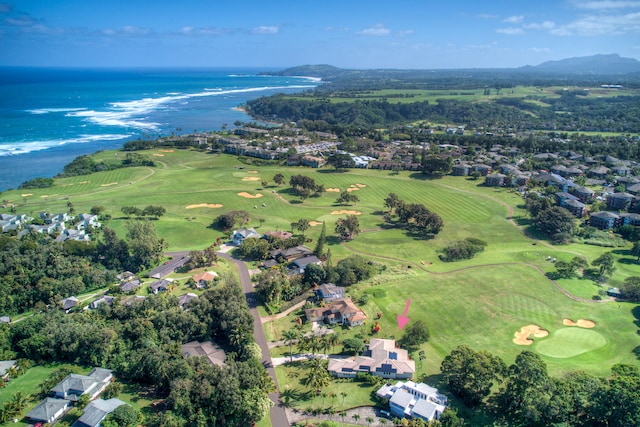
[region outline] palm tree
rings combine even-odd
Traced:
[[[339,393],[342,398],[342,406],[344,406],[344,401],[347,396],[347,393],[343,391]]]
[[[317,336],[313,335],[312,335],[309,340],[309,345],[311,352],[315,355],[317,351],[321,348],[321,344]]]
[[[325,355],[327,355],[328,349],[330,345],[328,336],[326,334],[322,336],[319,343],[322,348]]]
[[[327,338],[333,352],[335,345],[337,345],[339,341],[339,338],[335,332],[328,335]]]
[[[345,411],[341,411],[339,414],[342,419],[343,424],[344,422],[344,420],[346,416],[347,415]]]
[[[368,416],[366,419],[367,424],[370,425],[374,422],[374,419],[372,417]]]
[[[387,420],[383,418],[380,418],[379,421],[382,426],[383,424],[383,426],[387,424]]]
[[[294,342],[298,339],[298,333],[294,329],[290,329],[290,330],[285,331],[283,335],[285,345],[289,345],[290,351],[290,361],[292,361],[292,346]]]
[[[357,425],[358,423],[359,418],[360,420],[360,415],[357,413],[356,413],[352,415],[352,417],[356,422]]]
[[[303,336],[299,339],[298,340],[297,345],[299,353],[304,353],[309,347],[309,341],[308,337],[304,336]]]

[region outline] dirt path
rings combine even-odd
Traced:
[[[301,301],[283,312],[273,315],[269,316],[261,317],[261,322],[264,323],[274,320],[276,320],[285,317],[290,313],[300,308],[304,305],[306,301]]]

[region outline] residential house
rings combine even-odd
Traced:
[[[623,165],[616,165],[611,168],[613,174],[617,176],[626,176],[630,175],[631,171],[631,169],[630,168]]]
[[[605,211],[600,212],[596,212],[591,214],[589,218],[589,225],[601,229],[611,229],[623,224],[621,217],[617,214],[613,212]]]
[[[264,233],[264,238],[269,241],[272,242],[276,240],[287,240],[289,239],[294,235],[290,232],[286,231],[282,230],[284,231],[268,231]]]
[[[305,257],[299,258],[292,262],[291,266],[296,274],[303,274],[307,266],[311,264],[322,265],[322,261],[318,257],[314,255],[310,255]]]
[[[120,288],[124,293],[136,291],[141,285],[142,283],[139,279],[135,278],[131,278],[128,280],[122,281],[119,285]]]
[[[614,209],[621,210],[628,209],[631,205],[636,199],[634,195],[624,192],[619,193],[615,193],[611,194],[607,197],[606,204],[609,209]]]
[[[104,303],[105,303],[111,306],[115,300],[116,298],[112,296],[107,295],[103,295],[89,304],[89,308],[91,309],[95,309],[100,305]]]
[[[496,187],[501,187],[505,185],[506,175],[498,173],[494,173],[494,174],[487,175],[485,179],[485,183],[487,186]]]
[[[614,298],[622,298],[622,294],[620,290],[618,288],[614,287],[609,287],[607,291],[607,295]]]
[[[0,316],[0,323],[8,324],[11,323],[11,320],[9,316]]]
[[[620,216],[622,219],[623,225],[625,225],[640,226],[640,214],[634,213],[621,213]]]
[[[102,224],[97,220],[99,219],[98,215],[95,215],[83,213],[78,216],[78,221],[76,224],[76,228],[79,230],[85,230],[91,228],[100,228]]]
[[[602,179],[606,177],[611,171],[610,169],[604,166],[598,166],[594,168],[593,168],[588,171],[588,175],[591,177]]]
[[[8,379],[9,375],[9,371],[13,368],[17,366],[17,364],[16,360],[3,360],[5,361],[0,361],[0,379],[4,380],[5,381]]]
[[[294,154],[286,159],[286,166],[300,166],[301,162],[302,156],[301,154]]]
[[[471,172],[472,168],[471,165],[470,165],[464,163],[460,164],[457,164],[452,166],[452,175],[457,176],[468,176]]]
[[[184,309],[188,306],[191,301],[199,297],[197,296],[199,295],[192,293],[182,294],[178,299],[178,305],[183,309]]]
[[[210,286],[214,280],[218,279],[218,274],[212,270],[207,272],[200,273],[194,275],[193,278],[196,284],[196,288],[206,288]]]
[[[366,314],[360,309],[349,299],[337,299],[323,307],[307,309],[305,313],[306,318],[311,322],[323,321],[329,324],[339,324],[351,326],[355,326],[363,324],[366,318]]]
[[[634,183],[636,184],[629,185],[626,189],[627,192],[636,196],[640,196],[640,183]]]
[[[278,249],[270,251],[270,254],[272,258],[281,262],[290,262],[300,258],[309,256],[313,254],[313,251],[307,247],[302,245],[297,246],[284,249]]]
[[[91,239],[90,235],[86,234],[85,230],[69,229],[63,229],[54,241],[59,242],[63,242],[68,240],[83,241],[90,241]]]
[[[173,281],[173,279],[168,278],[170,279],[163,279],[152,282],[149,286],[149,288],[154,294],[158,294],[160,292],[166,292],[169,288]]]
[[[80,418],[71,426],[73,427],[100,427],[101,423],[106,417],[110,413],[120,406],[125,405],[126,403],[116,398],[112,398],[107,400],[99,399],[92,401],[84,408],[84,411]]]
[[[491,173],[492,169],[491,166],[490,166],[483,164],[474,164],[472,167],[473,171],[475,171],[479,172],[482,176],[486,176]]]
[[[409,359],[407,350],[396,348],[395,340],[372,338],[362,356],[357,356],[346,359],[330,359],[328,367],[329,374],[339,378],[355,378],[358,372],[364,372],[378,377],[394,379],[410,379],[415,372],[415,361]]]
[[[50,214],[46,212],[44,212],[40,214],[40,218],[44,220],[45,224],[63,223],[67,221],[69,221],[73,219],[69,214],[65,213],[54,214]]]
[[[592,190],[588,188],[581,186],[576,186],[572,188],[572,192],[581,202],[586,203],[592,203],[595,197],[595,192]]]
[[[70,405],[71,401],[66,399],[60,399],[48,397],[43,400],[34,408],[26,414],[26,417],[30,419],[34,423],[38,422],[52,424],[62,416]]]
[[[68,313],[71,309],[75,307],[79,304],[79,300],[74,296],[73,296],[66,298],[61,301],[62,308],[64,311]]]
[[[578,218],[582,218],[586,212],[586,205],[578,200],[569,199],[564,202],[562,206]]]
[[[430,421],[435,419],[439,419],[448,403],[448,398],[444,395],[439,393],[437,389],[424,383],[416,383],[412,381],[398,382],[395,385],[387,384],[381,387],[376,393],[380,398],[385,398],[389,400],[390,408],[390,412],[395,416],[399,418],[409,417],[412,418],[420,418],[426,421]]]
[[[209,341],[202,343],[197,341],[193,341],[182,345],[181,349],[183,357],[195,357],[199,356],[206,357],[209,363],[213,365],[224,366],[226,359],[226,355],[223,349],[213,342]]]
[[[51,391],[52,395],[58,399],[67,399],[75,402],[83,395],[88,395],[91,400],[95,399],[107,386],[113,377],[111,370],[95,367],[88,375],[70,374],[57,384]]]
[[[116,278],[122,281],[131,279],[131,278],[135,277],[135,274],[129,271],[124,271],[116,276]]]
[[[326,160],[324,158],[315,156],[307,155],[306,155],[301,158],[300,162],[301,166],[305,166],[315,168],[319,168],[326,164]]]
[[[325,303],[330,302],[337,299],[343,299],[345,296],[345,288],[337,286],[331,283],[326,283],[320,285],[315,291],[316,297],[320,300],[324,301]]]
[[[262,236],[253,228],[246,229],[243,228],[236,230],[233,234],[232,240],[234,245],[238,246],[247,238],[261,238]]]

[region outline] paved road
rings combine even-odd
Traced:
[[[250,275],[245,263],[237,260],[225,253],[218,252],[219,256],[228,260],[235,264],[239,275],[242,288],[252,315],[254,319],[254,334],[255,340],[262,350],[262,362],[268,373],[272,378],[276,387],[276,392],[270,394],[269,397],[274,403],[270,412],[270,419],[273,427],[284,427],[290,425],[284,407],[281,402],[278,385],[267,342],[261,320],[257,308],[257,299],[250,279]]]

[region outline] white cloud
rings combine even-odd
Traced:
[[[329,32],[336,32],[345,33],[350,32],[350,29],[347,27],[338,27],[326,26],[328,27],[324,27],[323,30]]]
[[[521,22],[524,20],[524,16],[520,15],[516,16],[511,16],[503,20],[503,22],[508,23],[516,24]]]
[[[359,31],[358,34],[376,36],[388,36],[391,32],[391,30],[385,27],[384,26],[384,25],[379,24],[372,27]]]
[[[504,28],[496,29],[496,32],[501,34],[512,35],[519,35],[524,34],[524,30],[521,28],[507,27],[509,28]]]
[[[260,26],[253,28],[251,32],[254,34],[260,34],[264,35],[265,34],[269,35],[276,34],[280,31],[278,26]]]
[[[403,30],[396,33],[399,36],[406,36],[414,34],[414,30]]]
[[[540,48],[534,47],[530,49],[530,50],[537,53],[550,53],[553,51],[549,48]]]
[[[104,29],[100,32],[104,35],[111,36],[123,36],[127,37],[132,36],[142,36],[149,35],[153,33],[153,31],[147,28],[143,28],[129,25],[116,29]]]
[[[478,17],[484,19],[495,19],[499,18],[499,15],[495,15],[486,13],[481,13],[483,14],[479,14]]]
[[[220,35],[226,31],[215,27],[202,27],[198,28],[191,26],[186,26],[181,28],[178,33],[182,35],[189,36],[211,36]]]
[[[555,35],[571,35],[576,34],[586,36],[609,35],[618,35],[628,33],[640,33],[640,12],[636,13],[632,13],[620,15],[586,15],[571,23],[552,29],[550,32]]]
[[[541,30],[550,30],[556,27],[556,26],[555,22],[551,21],[545,21],[541,23],[536,23],[524,24],[524,28],[528,29]]]
[[[594,10],[611,9],[634,8],[640,8],[640,1],[626,1],[606,0],[601,1],[573,2],[577,8]]]

